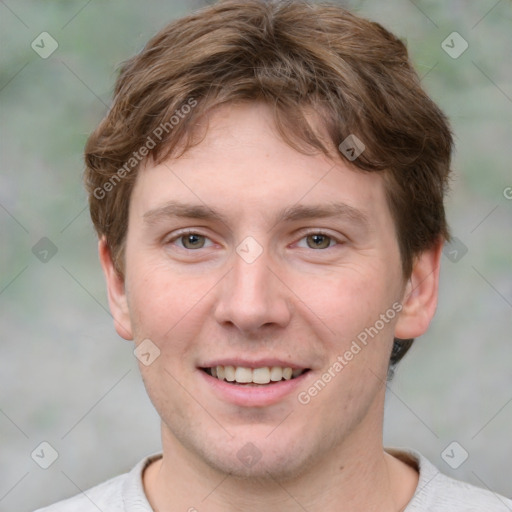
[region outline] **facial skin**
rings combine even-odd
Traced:
[[[125,279],[115,274],[105,241],[100,241],[100,256],[107,280],[110,304],[119,335],[138,344],[147,338],[159,348],[160,355],[150,366],[139,365],[147,391],[162,420],[163,459],[150,466],[144,477],[146,493],[155,510],[186,510],[207,496],[207,510],[270,510],[297,510],[297,501],[308,510],[339,510],[340,499],[351,510],[366,510],[377,503],[379,511],[397,510],[410,500],[417,482],[416,472],[382,450],[382,429],[385,383],[393,337],[412,338],[425,332],[436,307],[440,245],[418,257],[410,280],[404,280],[394,224],[387,204],[382,176],[353,169],[341,160],[332,161],[320,154],[309,156],[297,152],[278,137],[270,110],[262,103],[224,106],[212,113],[205,139],[180,158],[141,169],[131,197],[125,257]],[[265,405],[235,402],[216,388],[200,368],[214,361],[230,359],[256,360],[275,358],[310,371],[300,378],[300,384],[278,400]],[[307,390],[350,348],[357,335],[374,324],[396,302],[404,308],[306,405],[299,403],[298,394]],[[324,207],[333,203],[345,203],[347,211],[335,217],[278,220],[280,210],[299,205]],[[221,213],[224,220],[170,217],[161,211],[171,201],[204,206]],[[235,249],[250,235],[264,251],[250,264]],[[257,464],[245,464],[238,455],[241,448],[262,455]],[[200,237],[184,237],[184,227]],[[331,238],[315,237],[320,232]]]

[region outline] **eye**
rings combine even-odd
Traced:
[[[316,249],[326,249],[341,242],[329,234],[322,232],[312,232],[306,234],[301,240],[305,239],[307,244],[307,248]]]
[[[197,232],[191,230],[189,231],[179,233],[172,238],[166,241],[166,244],[172,244],[179,240],[178,247],[187,250],[193,250],[202,249],[213,245],[211,242],[210,245],[205,245],[209,238]],[[302,248],[317,249],[327,249],[335,245],[339,245],[342,243],[333,236],[321,231],[316,231],[314,232],[306,233],[299,241],[306,240],[307,247],[302,246]]]
[[[189,231],[185,232],[181,232],[172,238],[166,241],[167,245],[176,241],[182,241],[182,245],[178,244],[178,247],[188,250],[192,250],[205,248],[205,241],[210,239],[205,236],[193,231]]]

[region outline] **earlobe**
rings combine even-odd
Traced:
[[[441,238],[432,248],[421,253],[415,260],[412,272],[405,289],[402,302],[403,308],[395,327],[395,337],[402,339],[409,339],[418,337],[426,332],[435,312],[437,304],[440,266],[440,259],[443,243]]]
[[[132,340],[133,338],[127,300],[126,295],[124,278],[118,274],[114,266],[110,250],[104,236],[99,240],[98,247],[99,257],[106,281],[108,298],[110,310],[114,320],[114,325],[117,332],[121,337],[127,340]]]

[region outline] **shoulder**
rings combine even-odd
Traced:
[[[38,509],[34,512],[98,512],[98,510],[112,512],[124,512],[127,506],[131,504],[144,505],[148,511],[151,509],[145,495],[142,480],[142,475],[145,468],[153,461],[160,457],[160,453],[145,458],[138,463],[130,472],[112,478],[75,496],[46,507]]]
[[[426,458],[414,450],[385,450],[391,454],[407,463],[415,465],[420,475],[416,492],[404,512],[498,512],[512,512],[512,500],[492,492],[449,477],[443,474]]]
[[[438,476],[434,478],[429,486],[426,486],[424,491],[419,493],[424,495],[424,501],[429,506],[428,510],[434,512],[480,512],[484,511],[493,512],[512,512],[512,501],[504,497],[485,489],[480,488],[467,483],[455,480],[438,472]],[[415,510],[414,507],[411,512]]]
[[[36,512],[98,512],[98,510],[109,510],[109,512],[122,512],[124,508],[122,504],[122,491],[123,485],[127,477],[127,473],[113,478],[72,497],[35,511]]]

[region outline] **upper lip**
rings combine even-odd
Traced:
[[[266,367],[280,367],[284,368],[288,367],[294,369],[305,369],[309,368],[308,366],[283,360],[284,359],[268,358],[262,358],[255,360],[249,360],[235,357],[233,358],[227,358],[211,360],[206,362],[199,367],[204,368],[210,368],[218,366],[229,366],[250,368],[252,369]]]

